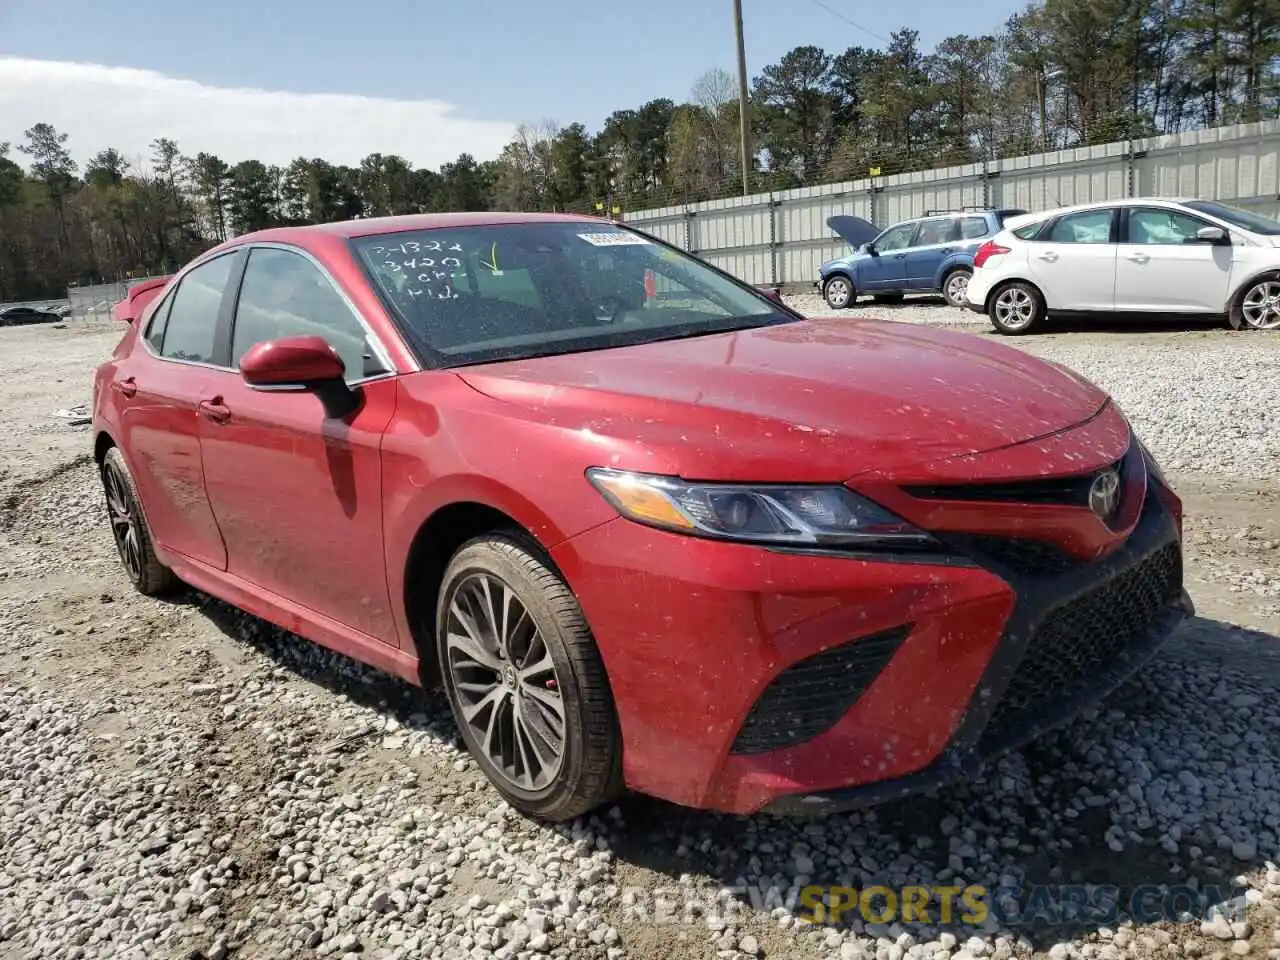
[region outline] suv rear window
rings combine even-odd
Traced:
[[[960,239],[976,239],[986,236],[989,231],[986,217],[964,217],[959,221]]]

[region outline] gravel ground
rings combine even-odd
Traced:
[[[1002,761],[978,781],[861,814],[814,822],[711,816],[636,797],[557,830],[533,826],[506,808],[458,746],[443,702],[193,592],[164,603],[135,596],[118,570],[88,457],[88,433],[52,419],[53,410],[87,400],[89,371],[120,335],[110,324],[0,330],[0,523],[0,837],[0,958],[560,957],[781,957],[883,960],[998,957],[1280,957],[1280,492],[1280,338],[1215,331],[1063,332],[1008,342],[1074,367],[1114,392],[1187,498],[1188,584],[1200,610],[1153,665],[1094,714]],[[798,890],[807,885],[1055,885],[1075,883],[1188,885],[1241,893],[1232,910],[1181,923],[1143,918],[1035,928],[1000,922],[922,924],[805,924]],[[856,312],[938,323],[929,307],[876,308]]]

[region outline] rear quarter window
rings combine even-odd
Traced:
[[[989,225],[985,217],[965,217],[960,220],[960,238],[966,240],[984,237],[990,232]]]
[[[1013,235],[1023,240],[1031,240],[1035,238],[1043,226],[1043,221],[1024,225],[1012,231]]]

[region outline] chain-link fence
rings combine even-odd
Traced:
[[[1034,212],[1066,205],[1147,196],[1216,199],[1272,217],[1280,213],[1280,120],[1098,145],[952,167],[769,192],[685,205],[628,211],[624,219],[630,225],[687,250],[750,283],[792,288],[812,286],[821,263],[848,252],[848,247],[826,224],[836,214],[860,216],[881,228],[932,212],[956,212],[973,208],[1019,209]]]
[[[71,308],[70,317],[77,319],[108,319],[112,318],[114,305],[124,299],[128,290],[135,285],[151,278],[145,277],[114,283],[74,286],[68,288],[68,298]]]

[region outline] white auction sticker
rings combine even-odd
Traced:
[[[596,246],[627,245],[649,245],[650,241],[638,235],[624,232],[603,232],[599,233],[587,233],[577,235],[582,239]]]

